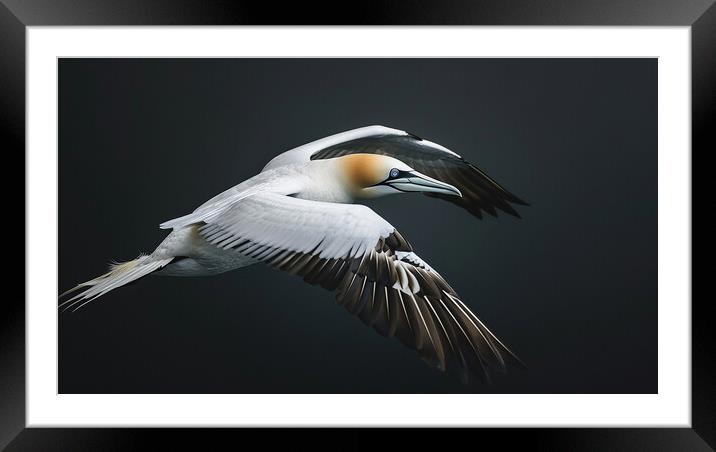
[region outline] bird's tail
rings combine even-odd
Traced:
[[[95,299],[116,288],[126,285],[160,269],[172,261],[174,257],[163,258],[159,258],[149,255],[141,255],[136,259],[121,263],[112,264],[108,272],[98,277],[83,283],[67,291],[60,295],[60,299],[72,293],[79,292],[59,305],[63,310],[73,309],[75,311]]]

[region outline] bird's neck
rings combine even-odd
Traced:
[[[320,160],[316,161],[312,161],[299,170],[303,181],[303,189],[294,195],[299,198],[317,201],[340,203],[353,203],[355,200],[355,194],[346,180],[343,172],[341,172],[334,160]]]

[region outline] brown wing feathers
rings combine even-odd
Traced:
[[[308,283],[321,286],[336,293],[338,303],[384,336],[398,338],[402,343],[418,352],[423,359],[433,367],[457,373],[464,382],[476,378],[489,382],[489,369],[505,370],[505,359],[520,364],[519,360],[489,331],[458,297],[456,293],[439,274],[425,265],[412,252],[412,248],[397,230],[384,239],[380,239],[372,250],[357,258],[321,258],[317,252],[301,253],[278,250],[269,246],[242,242],[237,250],[304,279]]]
[[[433,193],[424,193],[428,196],[445,200],[464,208],[477,217],[482,218],[483,211],[496,218],[498,209],[516,217],[521,218],[519,214],[510,203],[521,205],[528,205],[528,204],[503,188],[478,168],[460,158],[460,165],[453,164],[449,166],[435,162],[430,168],[425,169],[425,174],[435,178],[452,184],[459,188],[463,196],[459,197],[449,196]]]

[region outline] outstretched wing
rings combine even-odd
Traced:
[[[269,193],[261,193],[243,199],[220,215],[213,218],[199,226],[199,233],[208,241],[223,249],[234,249],[281,270],[300,276],[308,283],[318,285],[336,293],[338,303],[384,336],[396,337],[407,346],[417,351],[426,362],[442,370],[455,371],[466,381],[473,377],[487,380],[490,367],[504,370],[506,360],[519,363],[518,359],[497,339],[460,299],[456,293],[439,274],[415,254],[408,243],[394,227],[366,206],[315,202]]]
[[[267,168],[293,162],[332,158],[355,153],[369,153],[386,155],[399,159],[421,173],[450,184],[458,188],[463,196],[459,197],[426,192],[427,196],[440,198],[463,207],[479,218],[482,218],[482,211],[496,217],[498,210],[520,217],[511,204],[527,205],[527,203],[508,191],[477,167],[445,147],[403,131],[380,126],[369,126],[333,135],[286,152],[277,157],[268,164]]]

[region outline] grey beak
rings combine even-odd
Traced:
[[[409,176],[391,180],[386,182],[389,186],[404,192],[426,192],[437,193],[462,197],[461,192],[455,187],[451,185],[422,174],[416,171],[411,171]]]

